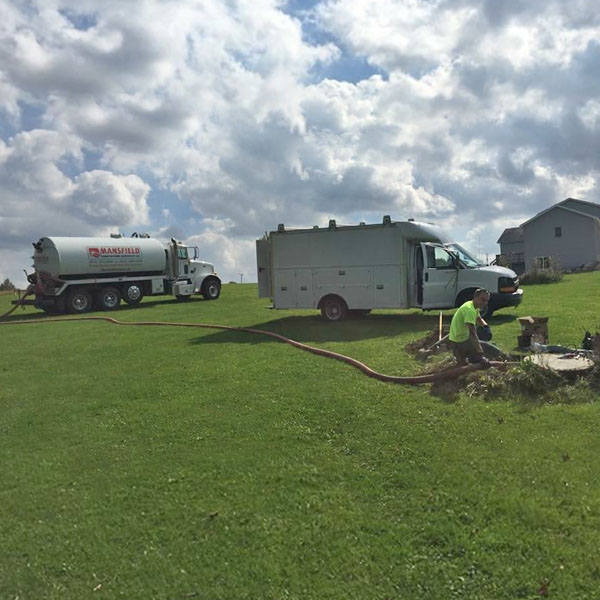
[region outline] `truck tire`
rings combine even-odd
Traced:
[[[207,300],[215,300],[220,297],[221,288],[221,284],[216,278],[212,277],[207,279],[202,283],[201,293],[203,297]]]
[[[96,295],[96,305],[101,310],[114,310],[120,307],[121,294],[117,287],[107,286],[101,288]]]
[[[324,319],[331,321],[339,321],[344,319],[348,312],[347,306],[344,300],[338,296],[330,296],[323,299],[321,306],[321,313]]]
[[[124,286],[123,289],[122,298],[128,305],[133,306],[137,306],[142,300],[144,295],[140,284],[136,283],[132,283]]]
[[[92,295],[86,288],[75,288],[68,293],[66,303],[66,311],[73,314],[81,314],[89,312],[92,308]]]

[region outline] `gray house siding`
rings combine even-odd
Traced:
[[[555,206],[551,209],[526,223],[522,226],[524,230],[524,247],[526,266],[528,270],[538,257],[551,257],[559,261],[563,268],[572,269],[586,264],[595,263],[600,260],[599,236],[598,219],[594,218]],[[556,236],[556,228],[560,228],[560,236]]]
[[[503,242],[500,244],[501,248],[501,253],[504,255],[514,255],[519,254],[524,252],[524,242],[523,241],[519,242],[510,242],[512,243]]]
[[[586,202],[575,199],[570,198],[561,202],[560,204],[565,207],[574,210],[588,214],[595,217],[600,218],[600,205],[589,202]]]

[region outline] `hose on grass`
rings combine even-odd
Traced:
[[[23,302],[27,296],[33,294],[34,290],[34,286],[30,285],[27,289],[25,293],[15,304],[10,310],[0,316],[0,321],[7,317],[15,311],[19,306],[23,306]]]
[[[138,326],[204,328],[241,332],[268,336],[314,354],[338,360],[356,368],[366,375],[380,381],[401,384],[407,384],[416,385],[436,382],[448,379],[453,379],[483,368],[482,364],[471,364],[448,369],[434,373],[417,376],[396,376],[379,373],[360,361],[336,352],[314,347],[273,332],[251,328],[199,323],[148,321],[120,321],[114,318],[105,316],[91,316],[86,317],[46,318],[35,320],[25,320],[3,321],[0,325],[21,324],[33,324],[84,321],[105,321],[116,325],[129,326]],[[490,361],[490,366],[504,370],[510,363],[495,361]]]

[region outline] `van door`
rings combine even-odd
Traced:
[[[422,273],[422,283],[423,295],[422,308],[453,308],[457,291],[458,279],[458,272],[455,259],[445,248],[439,245],[427,243],[421,244],[424,261]]]

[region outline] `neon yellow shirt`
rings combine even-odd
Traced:
[[[477,319],[479,312],[475,307],[472,300],[466,302],[458,308],[453,317],[451,323],[449,337],[450,341],[456,342],[458,343],[466,341],[469,337],[469,330],[467,326],[469,324],[476,325]]]

